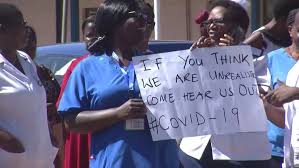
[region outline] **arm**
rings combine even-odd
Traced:
[[[243,43],[259,49],[262,49],[264,44],[263,43],[263,38],[261,32],[254,32],[254,33],[250,35],[247,39],[245,39]]]
[[[266,114],[268,119],[269,120],[276,125],[281,128],[284,128],[285,126],[285,112],[283,108],[281,107],[277,107],[272,105],[266,101],[264,101],[264,105]]]
[[[8,152],[15,153],[21,153],[25,152],[25,150],[23,146],[19,140],[11,134],[9,132],[5,131],[2,129],[0,129],[0,148]]]
[[[71,131],[82,133],[86,133],[91,132],[100,131],[109,127],[121,121],[134,118],[142,118],[145,116],[146,110],[145,106],[141,99],[131,99],[119,107],[107,109],[105,110],[83,111],[78,114],[74,115],[72,114],[65,116],[66,123],[68,127]]]

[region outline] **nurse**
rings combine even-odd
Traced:
[[[77,65],[70,77],[59,105],[58,111],[65,119],[71,131],[76,131],[82,133],[92,132],[91,148],[90,167],[95,168],[111,167],[116,168],[132,168],[136,167],[151,168],[175,168],[179,167],[176,143],[174,140],[169,140],[154,142],[151,137],[147,122],[145,118],[146,109],[144,104],[140,98],[140,94],[132,63],[132,57],[134,54],[134,48],[143,40],[147,21],[145,16],[141,10],[145,5],[142,0],[128,0],[124,1],[116,0],[108,0],[101,4],[98,10],[96,18],[96,28],[98,37],[89,48],[90,52],[97,54],[91,55]]]
[[[24,21],[22,13],[14,6],[6,3],[0,3],[0,165],[4,168],[16,168],[21,167],[28,168],[51,167],[57,150],[53,148],[51,143],[47,119],[46,106],[46,100],[45,91],[37,75],[35,65],[29,56],[23,52],[16,50],[21,48],[24,43],[26,22]]]

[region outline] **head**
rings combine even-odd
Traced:
[[[245,35],[248,29],[249,23],[249,17],[247,13],[243,7],[236,3],[232,1],[228,0],[219,0],[211,4],[209,18],[208,16],[208,20],[203,23],[206,26],[208,34],[209,37],[214,40],[218,43],[220,38],[221,38],[226,34],[227,34],[233,37],[237,43],[241,42],[245,39]]]
[[[292,41],[293,45],[296,45],[299,49],[299,8],[297,9],[295,9],[290,12],[287,19],[288,30]]]
[[[146,16],[142,10],[145,4],[143,0],[128,0],[124,1],[116,0],[107,0],[103,3],[102,3],[98,9],[96,17],[96,34],[98,38],[95,39],[89,49],[90,52],[106,52],[110,53],[117,47],[121,47],[134,50],[137,46],[144,38],[145,29],[146,25]]]
[[[299,8],[299,1],[295,0],[280,0],[275,3],[273,9],[273,16],[276,21],[282,21],[286,22],[289,12],[292,10]]]
[[[25,29],[26,23],[20,10],[15,6],[11,4],[4,3],[0,3],[0,50],[16,50],[22,48],[24,44],[25,36]]]
[[[281,26],[279,26],[279,32],[282,32],[280,33],[286,37],[283,39],[287,39],[289,34],[288,33],[288,29],[286,25],[287,25],[287,18],[290,11],[295,9],[299,8],[299,1],[297,0],[280,0],[279,2],[278,0],[276,4],[274,4],[273,11],[273,17],[277,24]]]
[[[142,52],[147,50],[148,48],[148,43],[150,38],[155,25],[155,20],[154,22],[155,17],[153,7],[148,3],[146,3],[142,10],[146,16],[146,27],[145,31],[144,38],[141,43],[137,46],[137,50]]]
[[[93,38],[96,37],[95,19],[95,18],[97,18],[93,15],[88,17],[83,21],[81,29],[82,31],[83,37],[83,41],[85,42],[87,49],[90,44]]]
[[[21,50],[28,54],[31,58],[32,59],[34,59],[36,55],[37,40],[36,33],[32,27],[30,26],[26,26],[25,29],[25,42],[23,48]]]

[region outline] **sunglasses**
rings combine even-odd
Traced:
[[[218,25],[222,25],[225,24],[225,20],[223,19],[209,19],[211,20],[207,20],[201,23],[201,26],[208,26],[212,24]]]
[[[150,24],[154,23],[154,21],[149,19],[147,15],[143,13],[134,11],[130,11],[129,13],[128,11],[128,17],[131,18],[136,18],[137,20],[142,22],[143,23]]]

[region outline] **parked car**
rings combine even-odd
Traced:
[[[64,44],[58,44],[42,46],[38,47],[37,50],[36,58],[35,59],[36,63],[45,65],[48,68],[55,74],[56,79],[60,82],[62,81],[63,74],[62,74],[57,71],[61,71],[66,72],[64,71],[68,66],[67,67],[68,62],[70,64],[71,60],[72,60],[85,54],[88,53],[85,47],[85,43],[68,43]],[[160,53],[187,49],[191,47],[192,43],[191,41],[150,41],[149,44],[149,49],[154,53]]]

